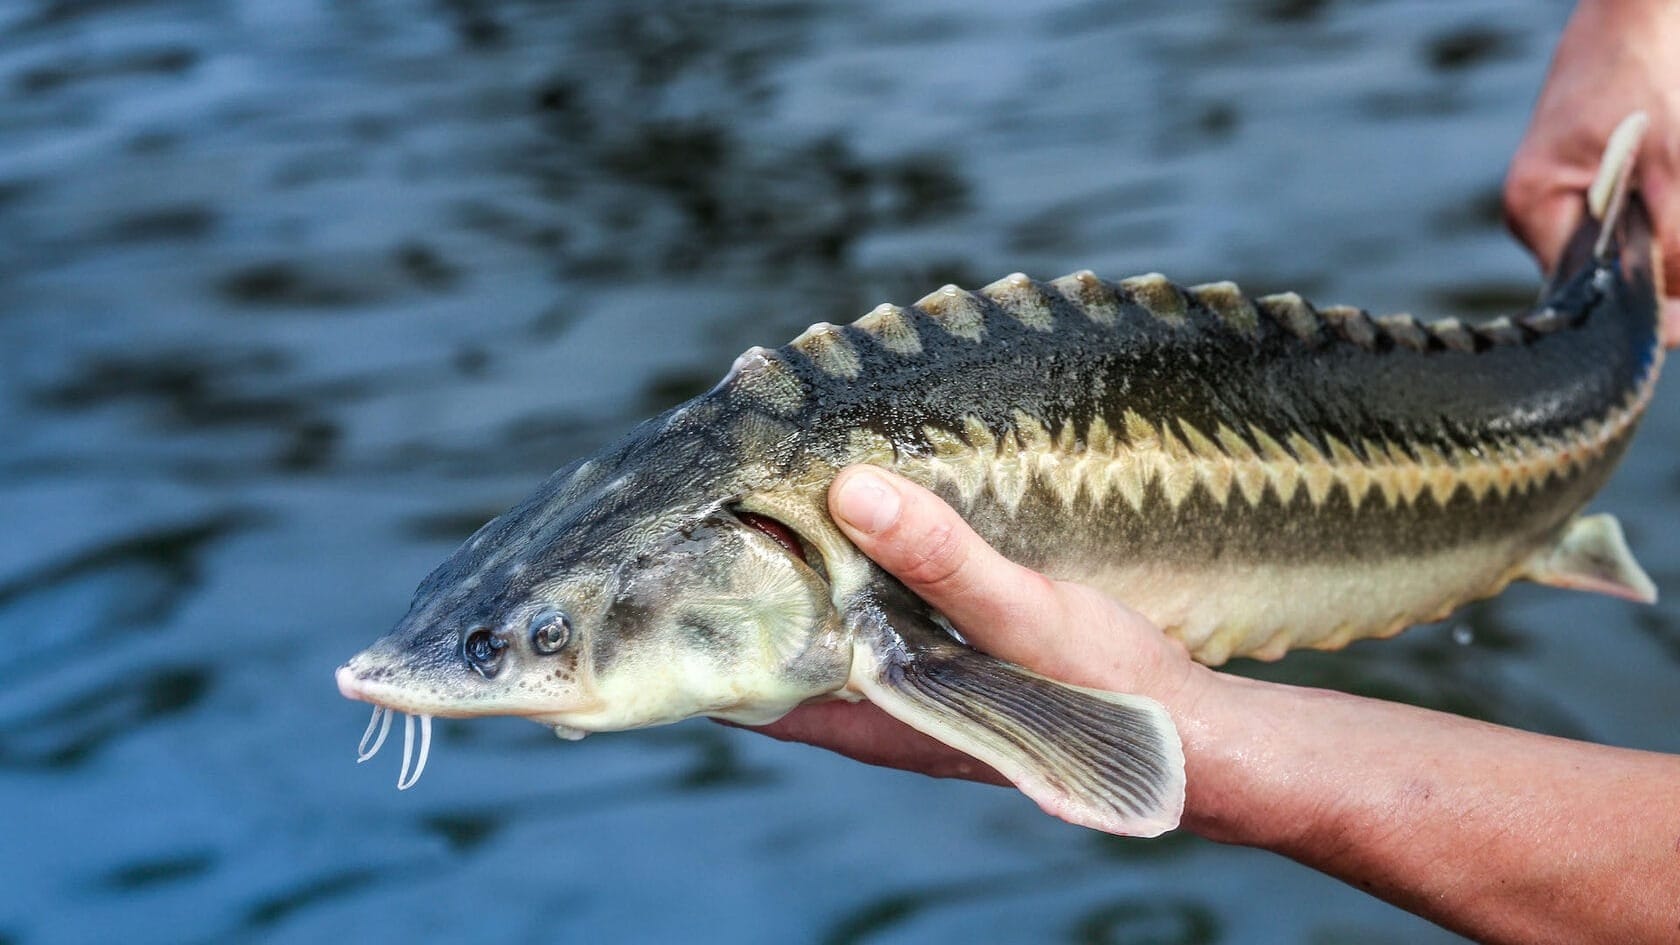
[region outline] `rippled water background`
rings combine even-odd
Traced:
[[[1431,943],[1455,938],[1275,856],[1176,838],[1121,841],[1057,824],[1008,791],[885,772],[701,722],[568,744],[523,721],[441,722],[432,764],[418,789],[398,795],[392,752],[358,769],[352,751],[367,711],[336,696],[330,670],[399,617],[417,580],[478,523],[520,497],[552,468],[716,380],[736,352],[954,280],[973,286],[1018,268],[1044,278],[1085,266],[1113,276],[1158,268],[1187,283],[1221,278],[1379,309],[1473,316],[1520,307],[1536,280],[1497,222],[1497,187],[1569,5],[1535,0],[951,3],[573,3],[31,0],[0,9],[0,705],[0,944],[221,941]],[[1269,676],[1347,688],[1597,741],[1677,751],[1678,612],[1523,586],[1450,624],[1262,669]],[[1623,514],[1633,543],[1670,600],[1680,598],[1678,399],[1665,390],[1624,468],[1597,504]]]

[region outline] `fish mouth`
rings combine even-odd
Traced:
[[[357,746],[357,764],[364,763],[377,755],[388,737],[395,714],[400,711],[404,714],[404,733],[403,756],[397,782],[398,791],[406,791],[417,783],[427,764],[430,752],[433,714],[409,711],[392,705],[370,693],[367,681],[358,677],[348,663],[337,670],[334,677],[344,698],[372,703],[374,707],[367,727]],[[414,751],[417,718],[419,734],[418,756]]]
[[[341,695],[350,700],[371,703],[374,711],[357,747],[357,764],[364,763],[377,755],[388,738],[396,713],[405,715],[403,757],[397,783],[398,790],[406,791],[417,783],[429,759],[433,718],[438,717],[469,718],[509,713],[494,711],[476,711],[425,705],[411,697],[402,687],[369,679],[348,663],[338,668],[334,676]],[[568,721],[574,712],[534,714],[526,717],[553,730],[558,737],[573,741],[581,739],[593,731],[575,726]],[[418,730],[418,751],[414,747]]]
[[[428,715],[436,717],[472,717],[475,713],[426,704],[401,686],[379,681],[357,670],[354,661],[338,668],[335,673],[335,680],[342,696],[350,700],[367,702],[377,706],[415,715]]]

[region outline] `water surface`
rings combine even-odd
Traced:
[[[1295,289],[1321,301],[1471,318],[1522,306],[1536,279],[1498,224],[1497,187],[1569,4],[1539,0],[897,3],[146,2],[75,4],[37,0],[0,11],[0,627],[0,943],[438,941],[1432,943],[1456,938],[1280,858],[1180,837],[1127,842],[1060,825],[1011,792],[886,772],[701,722],[568,744],[523,721],[440,722],[432,765],[415,791],[395,793],[396,758],[352,764],[366,709],[337,698],[330,671],[399,618],[417,581],[478,523],[521,497],[551,469],[714,382],[737,352],[955,280],[973,286],[1018,269],[1046,278],[1086,266],[1113,277],[1156,269],[1187,283],[1232,277],[1254,292]],[[1331,655],[1298,654],[1264,672],[1593,740],[1680,752],[1674,720],[1680,625],[1676,612],[1522,586],[1443,625]],[[1680,479],[1671,456],[1680,410],[1664,390],[1625,466],[1597,505],[1622,515],[1639,554],[1671,601],[1680,595]]]

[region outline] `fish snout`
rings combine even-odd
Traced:
[[[339,667],[335,673],[335,680],[342,696],[347,699],[361,701],[368,701],[360,685],[361,680],[351,664],[347,663]]]

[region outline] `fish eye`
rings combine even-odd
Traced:
[[[553,655],[566,646],[571,634],[570,621],[564,613],[550,610],[538,614],[531,620],[531,644],[534,651],[540,655]]]
[[[492,678],[499,669],[503,650],[508,646],[505,640],[488,629],[481,627],[469,633],[464,639],[462,645],[463,655],[468,665],[486,679]]]

